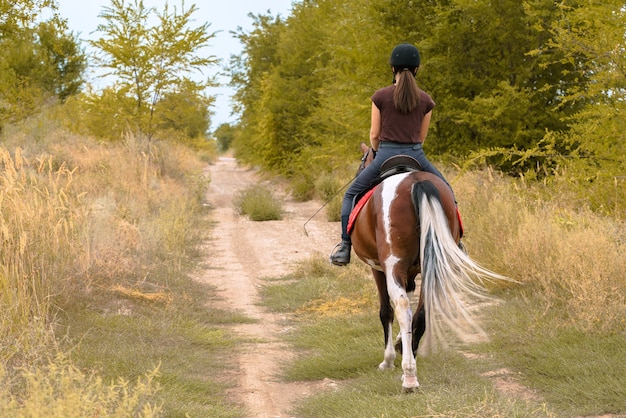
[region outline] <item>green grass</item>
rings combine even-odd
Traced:
[[[223,391],[235,384],[227,378],[219,378],[234,362],[232,355],[239,341],[222,326],[249,321],[249,319],[223,311],[213,310],[209,307],[211,289],[184,277],[169,277],[172,300],[168,304],[123,298],[112,295],[96,294],[81,305],[75,305],[58,327],[57,334],[64,337],[66,348],[71,349],[73,360],[77,365],[94,369],[105,379],[115,379],[118,375],[132,379],[142,375],[158,366],[159,372],[155,379],[160,387],[157,398],[163,406],[164,416],[181,416],[202,417],[206,416],[239,417],[244,414],[239,405],[226,402]],[[114,305],[118,307],[118,311],[113,310]]]
[[[294,381],[318,381],[330,379],[338,383],[338,390],[327,389],[304,400],[294,408],[293,414],[299,417],[440,417],[463,416],[538,417],[559,417],[626,413],[626,381],[625,340],[622,334],[586,333],[564,324],[563,311],[559,314],[539,312],[528,288],[520,285],[496,290],[504,302],[485,311],[486,325],[492,338],[489,343],[471,345],[451,344],[451,349],[417,358],[417,376],[421,386],[417,394],[401,394],[401,356],[397,357],[395,371],[380,372],[377,368],[383,356],[382,328],[378,319],[378,305],[375,287],[368,271],[361,263],[354,263],[346,268],[334,268],[321,258],[308,260],[290,276],[269,280],[263,291],[264,304],[271,310],[291,314],[296,328],[284,337],[299,354],[298,359],[283,368],[283,379]],[[500,391],[485,373],[505,368],[511,371],[507,377],[526,387],[532,397],[516,396]],[[464,356],[461,352],[472,352],[474,356]]]
[[[290,335],[287,339],[297,351],[308,353],[298,361],[287,366],[284,371],[284,375],[288,380],[297,381],[301,380],[348,379],[357,377],[376,368],[382,359],[382,330],[376,314],[350,315],[350,321],[346,321],[343,317],[326,318],[310,323],[303,324],[297,333]]]
[[[247,216],[254,221],[259,221],[280,220],[283,216],[282,203],[273,193],[269,186],[263,185],[254,185],[247,188],[236,193],[233,199],[233,203],[238,214]]]
[[[495,391],[490,381],[477,375],[477,371],[471,362],[459,355],[452,352],[441,352],[424,359],[418,359],[418,378],[422,384],[418,392],[413,394],[403,394],[399,392],[401,368],[397,368],[393,371],[380,372],[374,368],[361,372],[358,377],[340,383],[340,390],[330,391],[308,398],[296,408],[295,414],[300,417],[420,417],[488,416],[515,417],[548,416],[545,405],[526,403],[522,401],[505,397]]]
[[[626,336],[620,333],[586,332],[572,327],[563,327],[565,312],[556,310],[546,315],[532,307],[540,305],[532,296],[515,294],[507,299],[506,304],[493,308],[487,316],[492,319],[490,324],[492,341],[480,349],[489,352],[498,362],[506,364],[517,372],[525,385],[537,389],[540,395],[556,410],[564,416],[583,415],[624,414],[626,410]]]

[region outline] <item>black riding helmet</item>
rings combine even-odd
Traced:
[[[407,68],[412,70],[420,66],[420,55],[418,50],[415,46],[408,43],[404,43],[396,46],[393,50],[391,54],[390,61],[390,65],[396,69],[396,71],[400,71]]]

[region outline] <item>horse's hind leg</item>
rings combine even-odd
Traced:
[[[425,310],[420,300],[420,304],[418,306],[417,311],[414,315],[412,323],[412,329],[413,333],[412,338],[412,347],[413,355],[416,356],[420,341],[425,332],[426,327]]]
[[[413,356],[416,356],[420,341],[424,334],[426,329],[425,312],[421,299],[412,320],[412,350]],[[402,353],[402,335],[400,331],[396,336],[395,343],[395,347],[396,351]],[[412,299],[411,294],[413,293],[407,293],[410,299]]]
[[[379,271],[372,269],[373,274],[378,290],[380,305],[380,309],[379,313],[380,319],[383,329],[385,345],[384,360],[379,365],[379,370],[393,369],[396,356],[391,336],[394,316],[394,313],[390,303],[385,274]]]
[[[395,339],[395,347],[396,351],[402,354],[402,338],[401,331],[399,331]],[[407,296],[411,302],[413,299],[413,292],[407,292]],[[413,332],[415,332],[415,317],[414,315],[413,324]],[[415,333],[413,339],[415,342]]]
[[[406,392],[414,392],[419,386],[416,376],[416,363],[412,348],[412,320],[413,316],[408,295],[404,287],[398,283],[405,283],[406,281],[399,277],[391,276],[392,270],[387,273],[387,285],[390,301],[400,328],[402,346],[403,390]]]

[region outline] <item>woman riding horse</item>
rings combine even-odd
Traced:
[[[385,342],[384,358],[379,369],[392,369],[396,358],[395,345],[391,335],[394,316],[398,322],[400,330],[397,340],[402,352],[403,391],[411,392],[418,388],[415,355],[423,335],[427,346],[443,340],[439,324],[445,324],[463,341],[486,335],[472,317],[471,303],[486,296],[480,283],[484,279],[507,279],[482,267],[471,259],[459,246],[462,230],[452,190],[441,174],[428,161],[421,148],[426,135],[434,103],[428,94],[418,88],[414,78],[420,63],[419,54],[414,45],[402,44],[393,49],[391,61],[395,84],[377,91],[372,98],[372,124],[370,137],[373,149],[378,151],[372,161],[370,149],[364,145],[363,169],[345,195],[342,210],[342,240],[338,250],[330,257],[333,264],[344,265],[349,262],[352,243],[356,255],[371,267],[378,291],[380,306],[379,316],[383,326]],[[403,170],[382,180],[372,191],[369,198],[363,198],[359,204],[360,211],[350,219],[354,196],[370,187],[387,158],[400,155],[413,157],[421,166],[421,170]],[[412,295],[417,289],[416,280],[421,273],[420,295],[415,314],[411,305]]]
[[[428,130],[432,113],[435,103],[429,95],[418,87],[415,79],[420,63],[420,56],[416,47],[405,42],[395,47],[391,53],[390,64],[394,77],[393,84],[376,91],[372,97],[370,141],[375,154],[373,162],[360,173],[344,195],[341,211],[342,240],[336,247],[330,258],[333,264],[343,266],[350,262],[351,238],[347,228],[349,216],[352,209],[355,197],[370,187],[372,182],[379,174],[381,165],[387,158],[400,154],[412,156],[420,163],[422,170],[434,174],[450,186],[442,174],[430,163],[422,149]]]
[[[371,267],[378,291],[380,306],[379,316],[383,327],[385,344],[384,359],[379,366],[380,370],[393,369],[396,356],[395,347],[399,347],[402,354],[403,390],[410,393],[418,388],[415,356],[419,346],[429,348],[444,340],[439,324],[444,324],[466,343],[487,336],[471,316],[476,313],[471,304],[487,297],[481,284],[484,280],[499,279],[510,280],[482,267],[471,259],[459,246],[461,229],[452,192],[445,182],[432,173],[408,168],[403,157],[401,168],[392,171],[359,204],[359,211],[350,218],[350,231],[356,255]],[[420,297],[414,315],[411,304],[413,294],[417,289],[416,280],[421,273]],[[399,324],[400,331],[395,345],[391,335],[394,315]],[[369,163],[369,148],[362,144],[364,154],[363,167]],[[423,336],[426,343],[419,345]]]

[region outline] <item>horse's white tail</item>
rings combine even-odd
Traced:
[[[469,303],[484,302],[491,300],[482,284],[483,280],[512,280],[484,268],[472,260],[457,245],[450,232],[447,219],[441,205],[438,191],[430,181],[414,183],[412,190],[412,197],[420,223],[421,234],[420,241],[421,245],[420,252],[422,283],[422,298],[426,315],[426,330],[419,352],[425,353],[440,343],[445,345],[445,340],[442,336],[441,322],[445,323],[463,342],[487,340],[487,336],[479,324],[474,320]]]

